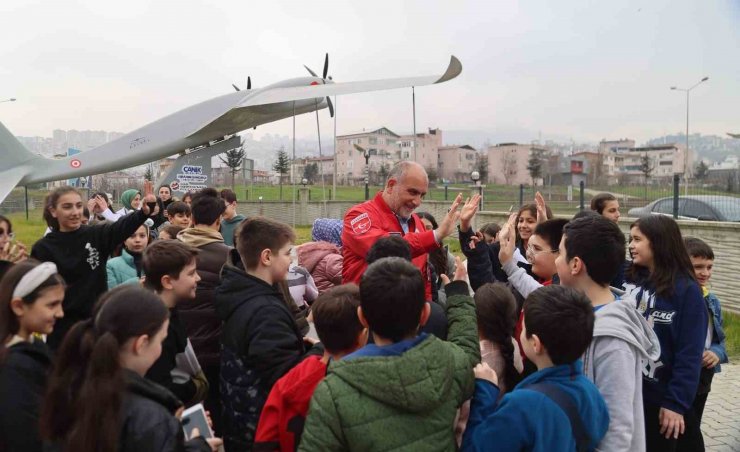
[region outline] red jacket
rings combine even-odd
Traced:
[[[427,267],[427,253],[439,247],[432,231],[426,231],[423,224],[417,215],[413,213],[409,223],[409,233],[405,234],[397,217],[382,198],[382,192],[379,192],[374,198],[351,208],[345,216],[342,237],[343,246],[342,250],[344,258],[343,267],[343,283],[353,282],[359,284],[362,275],[368,267],[365,258],[367,253],[374,243],[380,238],[395,234],[402,236],[410,245],[413,264],[420,269],[425,280],[426,294],[427,300],[431,301],[431,284]]]
[[[264,406],[258,423],[253,450],[258,451],[296,451],[300,440],[310,401],[316,387],[326,375],[327,364],[323,363],[320,356],[310,356],[287,373],[275,383]]]

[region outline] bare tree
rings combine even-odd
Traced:
[[[501,157],[501,166],[505,182],[506,185],[510,185],[512,181],[517,175],[517,162],[516,157],[512,154],[508,153],[504,151]]]

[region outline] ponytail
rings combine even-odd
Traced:
[[[120,348],[130,339],[145,335],[152,337],[160,330],[169,313],[163,302],[155,293],[133,285],[122,285],[104,294],[95,306],[92,318],[76,324],[62,342],[50,380],[41,415],[41,432],[45,439],[62,444],[64,450],[96,451],[117,451],[120,428],[120,412],[125,384],[124,371],[120,363]]]
[[[512,341],[517,319],[517,309],[514,297],[510,290],[502,283],[489,284],[482,285],[477,291],[474,296],[476,307],[478,329],[481,336],[497,346],[503,356],[505,365],[504,374],[505,388],[507,392],[511,391],[520,380],[520,375],[514,365],[514,345]]]

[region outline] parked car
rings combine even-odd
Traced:
[[[740,222],[740,198],[727,196],[703,195],[698,195],[694,196],[679,196],[678,203],[678,211],[679,219],[689,219],[705,221],[719,221]],[[638,217],[652,214],[673,215],[673,197],[669,197],[656,200],[643,207],[633,208],[628,211],[628,216],[633,217]]]

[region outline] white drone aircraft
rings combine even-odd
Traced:
[[[245,92],[234,85],[236,91],[191,106],[135,130],[117,139],[86,152],[60,159],[49,159],[30,153],[0,122],[0,202],[17,186],[105,173],[144,164],[188,150],[204,146],[250,128],[328,107],[333,117],[333,109],[330,96],[427,85],[445,82],[458,76],[462,70],[461,62],[453,55],[445,72],[440,76],[433,76],[336,83],[328,75],[328,54],[324,66],[323,76],[319,77],[306,66],[312,77],[293,78],[258,89],[251,89],[251,79]]]

